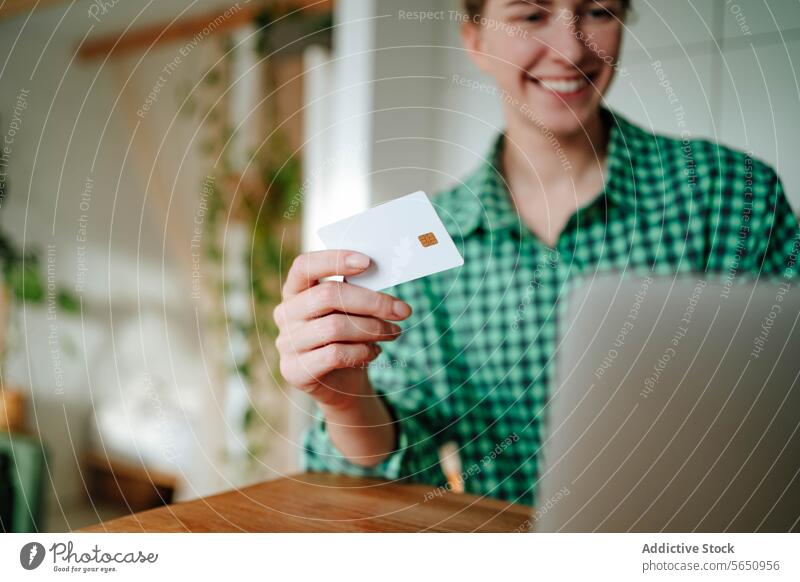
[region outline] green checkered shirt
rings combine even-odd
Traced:
[[[387,291],[411,304],[415,312],[403,325],[404,333],[396,342],[382,344],[383,353],[369,368],[370,379],[397,421],[399,449],[379,465],[368,469],[350,463],[332,446],[320,416],[304,438],[305,469],[415,481],[443,487],[446,481],[439,462],[439,447],[453,441],[461,458],[461,477],[465,491],[532,504],[538,468],[537,457],[542,441],[543,409],[553,368],[550,359],[557,341],[556,304],[571,282],[604,270],[636,269],[656,272],[709,272],[797,276],[800,230],[773,169],[756,159],[711,142],[658,136],[639,128],[617,114],[602,109],[610,129],[605,188],[593,202],[574,213],[552,249],[543,243],[520,220],[498,168],[504,140],[500,135],[487,159],[465,182],[434,197],[434,205],[465,259],[462,267],[400,285]]]

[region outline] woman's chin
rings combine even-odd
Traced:
[[[530,125],[539,129],[547,129],[555,135],[569,136],[588,131],[587,126],[599,109],[599,105],[574,107],[559,107],[557,111],[552,108],[545,108],[540,105],[534,110],[535,104],[530,104],[531,110],[536,112],[536,116],[528,116],[526,120]]]

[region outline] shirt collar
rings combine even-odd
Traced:
[[[466,181],[461,191],[464,195],[454,216],[458,223],[459,235],[465,236],[479,227],[491,232],[509,228],[519,230],[525,229],[508,191],[508,186],[502,174],[501,155],[506,136],[502,132],[494,141],[481,166]],[[609,140],[606,158],[606,177],[603,191],[600,195],[611,203],[641,211],[643,206],[636,196],[636,185],[632,149],[644,147],[644,141],[639,138],[644,132],[621,116],[605,108],[600,108],[609,128]]]

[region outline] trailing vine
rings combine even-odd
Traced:
[[[220,97],[231,84],[230,57],[233,48],[227,36],[219,47],[224,56],[215,67],[208,71],[199,90],[185,100],[183,113],[203,121],[200,151],[209,162],[210,193],[207,197],[203,228],[203,254],[212,270],[206,269],[203,278],[215,304],[213,323],[225,330],[227,343],[235,343],[233,336],[245,338],[249,349],[238,352],[232,349],[232,361],[227,362],[228,372],[247,384],[250,403],[240,422],[247,437],[248,458],[252,470],[269,446],[271,425],[277,418],[263,401],[269,390],[283,389],[278,368],[278,354],[273,345],[278,333],[271,313],[281,299],[281,284],[292,261],[300,249],[299,213],[294,212],[301,186],[301,163],[280,123],[277,98],[273,97],[267,100],[263,110],[270,133],[247,157],[247,171],[236,168],[230,159],[230,147],[226,147],[234,133],[227,115],[228,99]],[[222,248],[225,236],[223,226],[230,221],[245,226],[249,238],[245,260],[247,267],[247,291],[250,301],[250,317],[232,317],[225,307],[225,296],[234,291],[230,282],[223,279]],[[282,28],[272,25],[277,20],[294,27],[300,22],[310,30],[330,29],[330,13],[304,20],[302,14],[290,14],[287,8],[273,7],[256,17],[259,33],[257,49],[262,59],[266,96],[277,90],[273,57],[265,62],[267,54],[274,53],[272,33]]]

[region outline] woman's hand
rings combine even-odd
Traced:
[[[281,372],[287,381],[309,394],[318,402],[324,415],[329,437],[343,455],[353,463],[365,466],[374,466],[389,456],[396,447],[397,433],[393,420],[382,400],[375,395],[369,381],[365,364],[376,358],[380,351],[375,342],[395,340],[402,329],[388,320],[403,320],[411,314],[410,306],[392,296],[345,283],[328,281],[320,282],[322,278],[337,275],[355,275],[367,269],[370,263],[369,257],[356,252],[331,250],[299,255],[290,269],[283,291],[283,300],[273,313],[280,332],[276,344],[279,352]]]
[[[280,331],[276,344],[280,357],[281,373],[288,382],[312,396],[324,409],[345,409],[360,405],[367,400],[375,400],[367,376],[366,364],[376,358],[381,351],[375,342],[392,341],[400,335],[401,328],[390,321],[404,320],[412,313],[409,305],[392,296],[346,283],[319,280],[334,275],[355,275],[367,269],[371,261],[364,254],[343,250],[330,250],[303,254],[297,257],[290,269],[283,290],[283,300],[274,311],[274,318]]]

